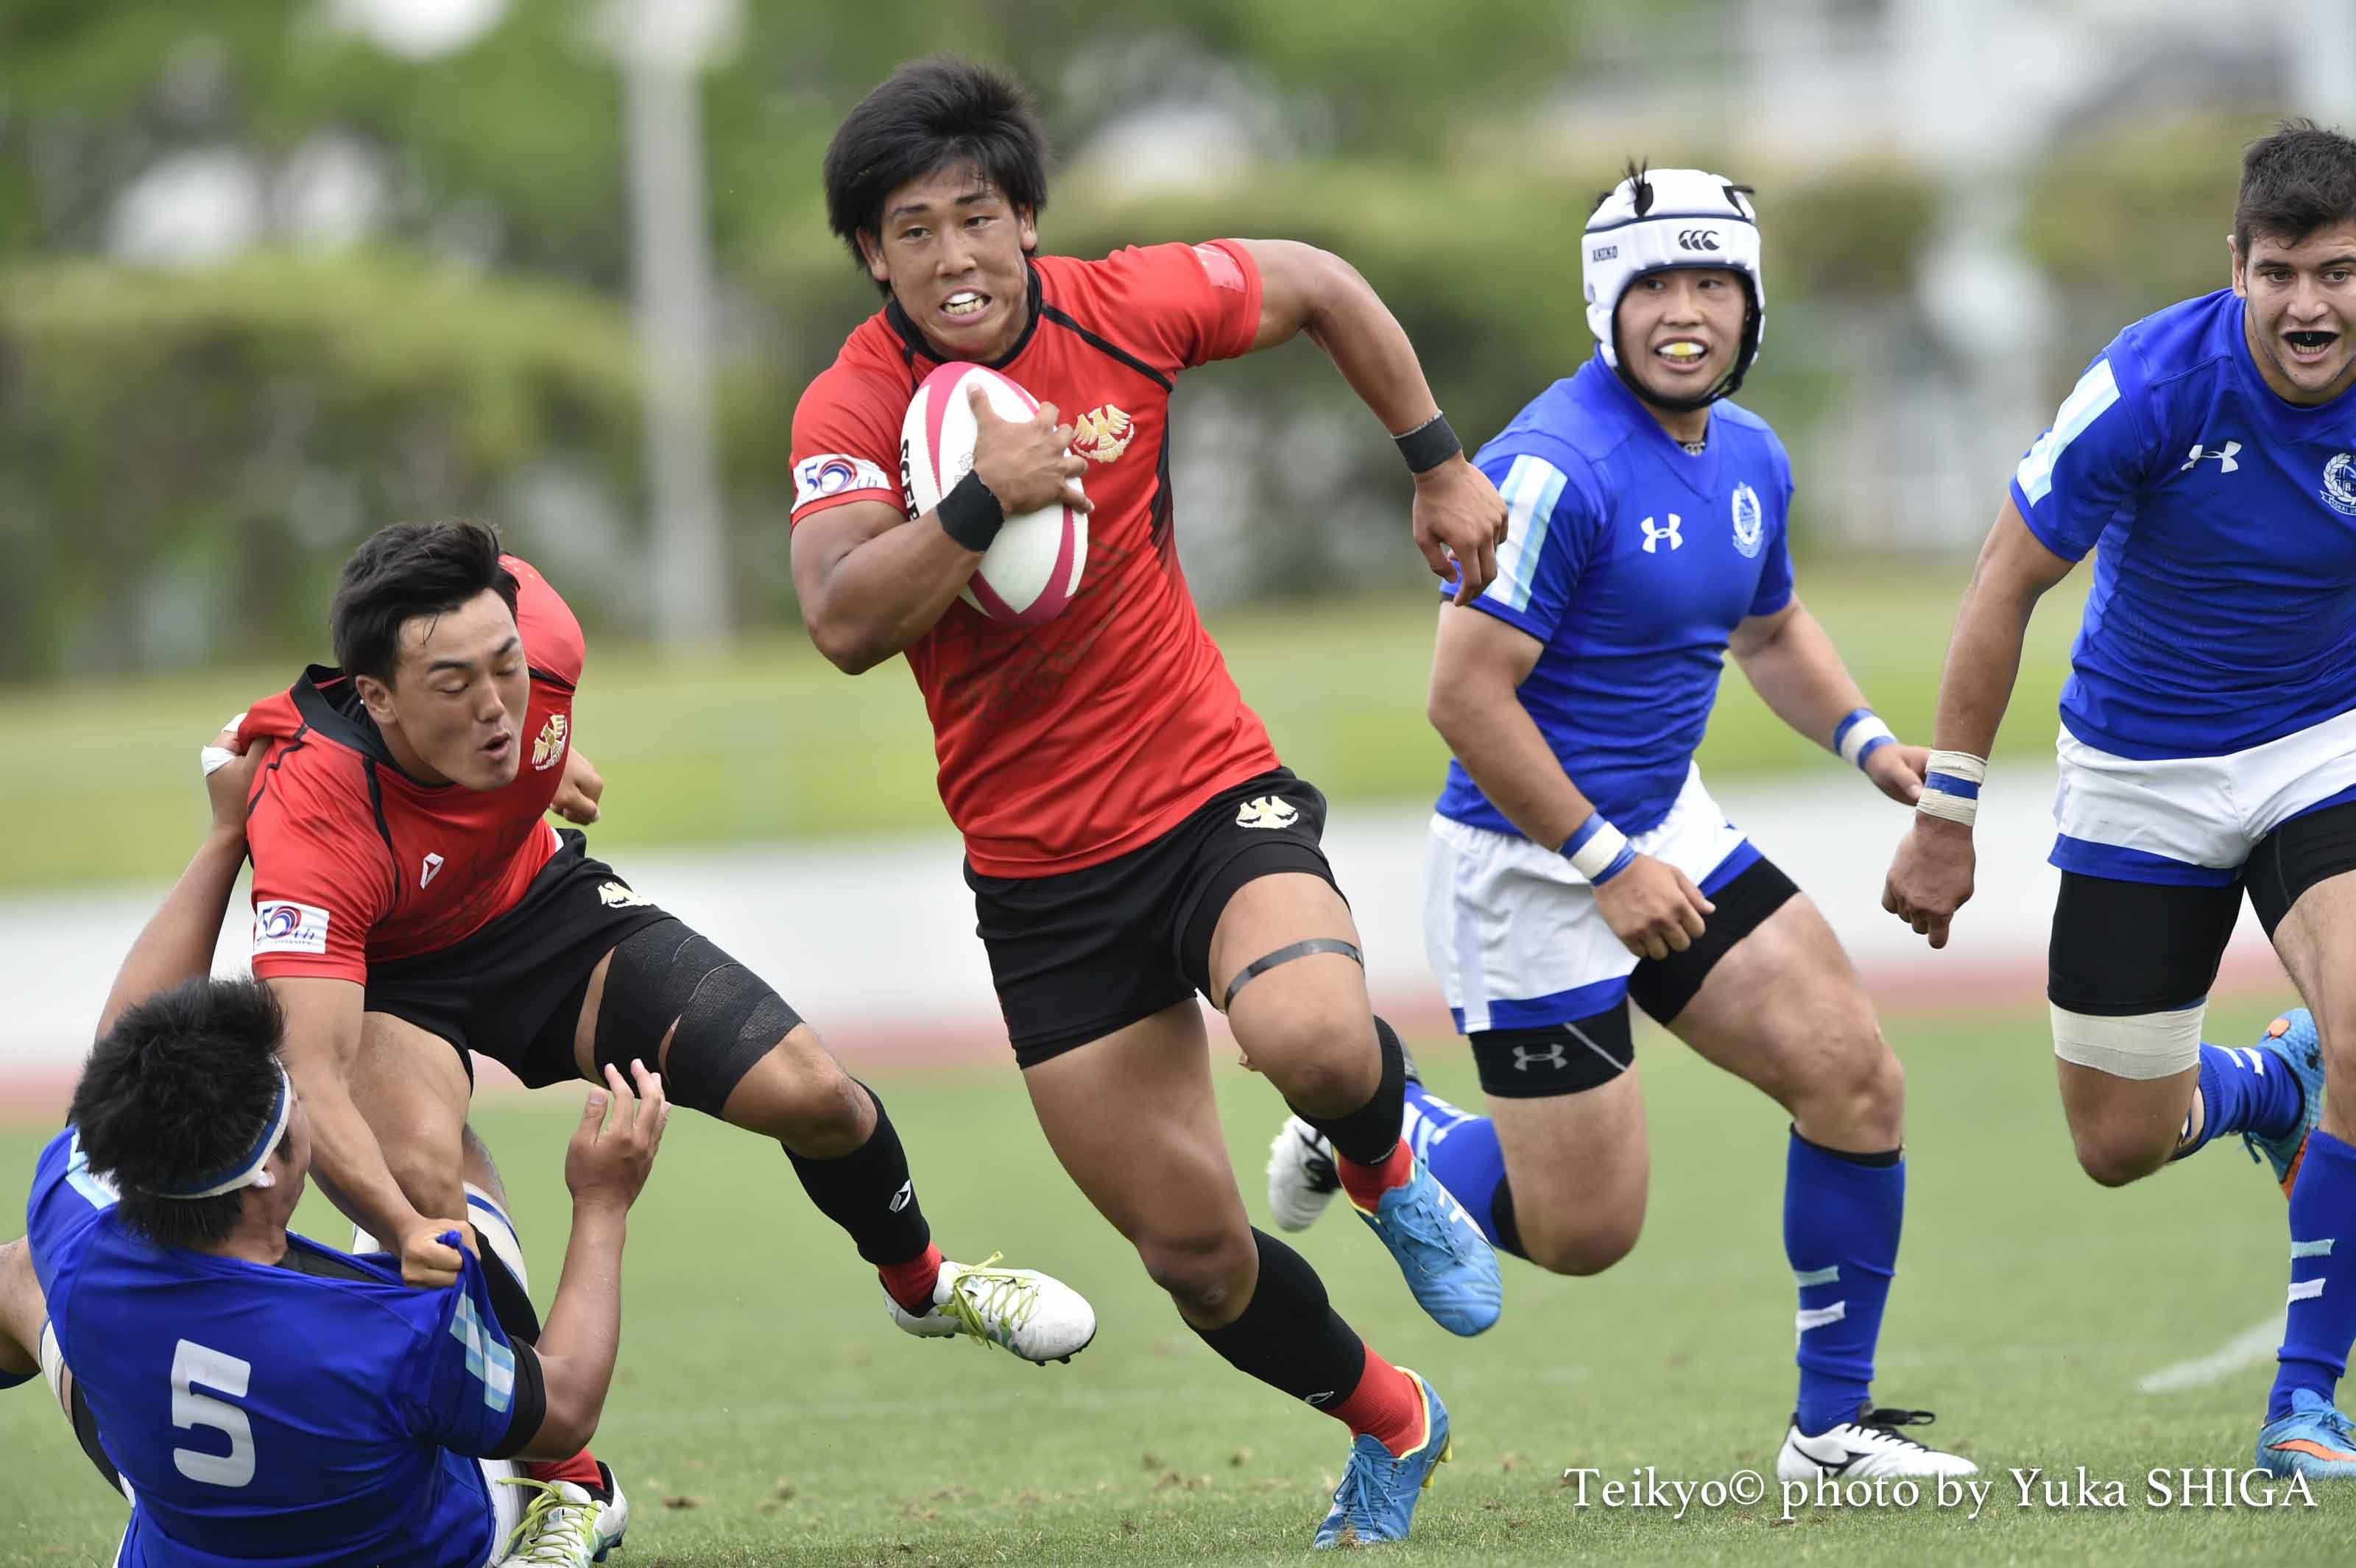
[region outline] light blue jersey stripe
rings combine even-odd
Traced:
[[[2017,469],[2016,480],[2032,506],[2043,500],[2051,489],[2053,467],[2071,443],[2098,417],[2118,400],[2119,390],[2109,361],[2104,357],[2089,368],[2060,408],[2053,427],[2040,437]]]
[[[1485,592],[1517,611],[1526,613],[1553,513],[1567,481],[1561,471],[1541,458],[1525,454],[1515,457],[1499,493],[1508,506],[1508,539],[1498,549],[1497,576]]]

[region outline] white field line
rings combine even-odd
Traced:
[[[2273,1358],[2283,1338],[2286,1325],[2285,1314],[2278,1311],[2235,1336],[2211,1353],[2169,1364],[2138,1380],[2136,1391],[2147,1395],[2172,1392],[2211,1384]]]

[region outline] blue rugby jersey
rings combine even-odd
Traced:
[[[1644,833],[1665,818],[1684,782],[1714,703],[1729,635],[1742,619],[1783,610],[1794,592],[1786,528],[1792,482],[1788,454],[1765,421],[1730,401],[1713,405],[1705,451],[1686,453],[1598,355],[1569,378],[1548,387],[1474,457],[1509,507],[1510,537],[1498,554],[1498,576],[1472,606],[1524,631],[1545,645],[1518,695],[1571,780],[1623,833]],[[1472,827],[1519,835],[1452,759],[1437,811]]]
[[[2062,720],[2075,738],[2102,751],[2138,760],[2222,755],[2277,739],[2356,708],[2356,391],[2313,409],[2286,402],[2262,381],[2244,340],[2243,300],[2226,290],[2174,305],[2127,327],[2094,361],[2013,477],[2011,498],[2032,534],[2052,553],[2072,562],[2095,550],[2094,577],[2061,703]]]
[[[385,1259],[350,1259],[291,1234],[289,1245],[330,1258],[363,1278],[327,1277],[150,1244],[120,1223],[112,1190],[91,1174],[70,1125],[39,1154],[27,1214],[31,1251],[62,1354],[96,1416],[102,1445],[136,1496],[118,1563],[133,1568],[312,1567],[332,1563],[417,1563],[437,1568],[479,1568],[493,1548],[488,1484],[475,1456],[498,1452],[509,1434],[516,1361],[493,1312],[479,1264],[467,1254],[460,1284],[436,1292],[409,1289]]]

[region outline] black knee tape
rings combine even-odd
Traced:
[[[1236,996],[1247,983],[1270,969],[1300,958],[1314,955],[1331,953],[1345,955],[1364,967],[1363,955],[1355,944],[1338,938],[1316,938],[1295,943],[1280,948],[1244,966],[1233,978],[1220,1005],[1221,1011],[1230,1011]]]
[[[767,984],[681,922],[667,920],[641,929],[615,948],[609,963],[594,1043],[596,1064],[624,1067],[634,1058],[650,1064],[666,1030],[672,1036],[661,1065],[666,1092],[674,1103],[719,1116],[734,1086],[801,1019]]]
[[[1485,1093],[1502,1098],[1536,1098],[1571,1094],[1594,1089],[1617,1078],[1633,1064],[1633,1049],[1629,1015],[1624,1004],[1586,1019],[1543,1028],[1479,1031],[1469,1036],[1480,1083]]]

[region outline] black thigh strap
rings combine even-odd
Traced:
[[[1234,997],[1248,982],[1271,968],[1308,955],[1328,953],[1344,955],[1363,965],[1363,955],[1358,948],[1347,941],[1334,938],[1313,938],[1290,944],[1263,956],[1242,968],[1232,980],[1221,1006],[1222,1012],[1231,1010]]]

